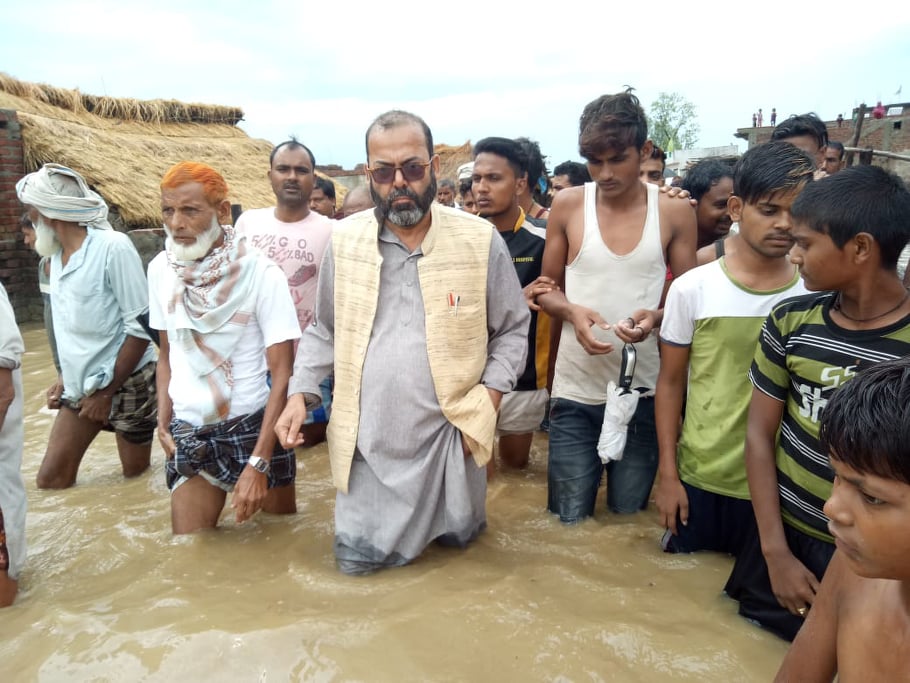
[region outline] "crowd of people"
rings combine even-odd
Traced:
[[[566,525],[592,517],[605,478],[607,509],[622,516],[645,510],[654,492],[666,553],[714,551],[733,555],[734,567],[724,589],[745,617],[795,643],[780,670],[781,680],[829,680],[835,673],[885,679],[905,669],[909,646],[901,636],[910,626],[910,411],[910,296],[896,266],[910,239],[910,195],[900,178],[874,165],[844,169],[843,147],[829,141],[824,123],[812,114],[789,117],[775,129],[771,142],[751,148],[733,164],[706,158],[687,170],[679,191],[663,189],[666,155],[649,140],[645,114],[633,93],[623,92],[592,100],[579,117],[579,152],[587,163],[565,162],[548,175],[541,149],[528,138],[483,137],[456,179],[440,178],[431,129],[418,115],[395,110],[377,117],[366,130],[366,185],[347,193],[337,222],[335,185],[317,174],[314,152],[294,138],[275,146],[268,163],[276,206],[246,211],[232,226],[228,187],[220,171],[198,161],[177,162],[159,182],[165,245],[146,272],[129,237],[110,228],[105,201],[72,169],[49,163],[18,181],[23,234],[36,251],[58,378],[47,392],[47,406],[57,411],[37,478],[38,489],[72,487],[86,449],[101,430],[114,431],[124,477],[148,470],[153,439],[162,445],[174,535],[216,527],[228,498],[238,524],[258,513],[295,513],[296,449],[326,440],[336,492],[334,554],[340,571],[357,575],[410,563],[432,542],[464,547],[486,529],[485,492],[496,452],[503,467],[526,468],[535,431],[548,430],[547,509]],[[23,449],[22,342],[4,289],[0,290],[0,604],[11,604],[25,559],[25,489],[19,472]],[[618,452],[605,457],[601,443],[615,393],[634,394]]]

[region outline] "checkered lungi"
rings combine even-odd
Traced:
[[[166,460],[166,479],[168,488],[172,490],[186,479],[200,475],[226,491],[231,490],[248,462],[258,439],[262,424],[264,408],[256,412],[211,425],[195,426],[176,418],[171,421],[170,430],[176,445],[174,457]],[[296,473],[296,458],[293,450],[285,449],[276,441],[268,474],[268,488],[293,484]]]

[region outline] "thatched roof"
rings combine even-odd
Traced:
[[[434,145],[434,152],[440,156],[440,170],[439,177],[451,179],[457,183],[457,168],[462,164],[473,160],[473,146],[469,140],[460,146],[451,146],[443,144],[438,144]]]
[[[42,84],[25,83],[0,72],[0,108],[16,110],[21,125],[26,171],[34,171],[46,162],[62,163],[81,173],[89,183],[122,217],[129,227],[158,227],[161,223],[159,182],[168,168],[179,161],[190,160],[207,163],[224,175],[230,189],[230,200],[248,209],[274,205],[275,198],[266,174],[272,144],[264,140],[253,139],[235,125],[244,117],[240,108],[157,100],[145,101],[95,96]],[[345,191],[338,185],[337,191],[339,204]]]

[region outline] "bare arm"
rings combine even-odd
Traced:
[[[271,375],[271,388],[264,412],[260,433],[251,455],[257,456],[270,463],[277,438],[275,428],[280,414],[285,406],[293,359],[293,340],[287,340],[265,348],[268,368]],[[267,493],[267,474],[260,472],[248,464],[243,470],[234,489],[231,506],[235,510],[236,522],[242,523],[260,509]]]
[[[660,368],[656,386],[655,407],[655,419],[659,450],[659,476],[656,498],[661,524],[677,535],[677,513],[682,524],[688,524],[688,499],[684,488],[679,478],[677,464],[677,445],[680,419],[687,381],[690,347],[661,343]]]
[[[594,324],[604,329],[610,327],[597,311],[573,304],[568,299],[564,290],[565,270],[570,254],[570,245],[567,229],[569,216],[582,208],[583,188],[573,188],[562,192],[555,198],[547,225],[547,233],[542,265],[542,276],[549,278],[555,283],[557,288],[537,297],[537,304],[555,321],[566,321],[572,324],[575,330],[576,338],[586,352],[592,355],[610,353],[614,345],[596,340],[591,329]]]
[[[839,628],[839,606],[844,594],[850,571],[841,560],[839,553],[835,552],[827,570],[814,604],[805,622],[784,659],[775,679],[775,683],[830,683],[837,673],[837,635]]]
[[[157,429],[159,441],[165,453],[167,459],[171,459],[174,455],[176,448],[174,440],[170,430],[170,425],[173,415],[173,403],[168,392],[171,375],[169,360],[169,343],[167,332],[162,330],[159,334],[159,357],[156,370],[157,407]]]
[[[674,278],[678,277],[696,265],[697,225],[695,213],[693,208],[677,200],[669,200],[666,209],[661,205],[661,220],[667,215],[670,227],[670,239],[667,245],[667,261]]]
[[[762,551],[767,563],[773,592],[780,604],[794,614],[799,616],[799,610],[811,605],[818,587],[818,580],[791,552],[786,541],[780,507],[775,453],[776,437],[783,415],[785,404],[754,387],[748,417],[745,450],[745,459],[750,493],[758,527]]]

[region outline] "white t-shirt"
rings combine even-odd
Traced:
[[[255,301],[249,309],[253,313],[231,357],[233,382],[228,419],[254,412],[264,406],[268,399],[266,347],[288,340],[296,340],[301,336],[295,310],[281,271],[273,266],[264,269],[253,295]],[[192,370],[185,355],[177,345],[171,344],[169,355],[171,375],[168,393],[173,403],[174,416],[195,426],[200,426],[205,422],[200,407],[210,402],[210,392],[207,382]],[[150,326],[155,329],[167,331],[167,308],[177,284],[177,274],[168,264],[166,252],[161,252],[149,265],[148,272],[150,316]]]
[[[235,226],[238,234],[246,236],[249,245],[259,250],[279,266],[285,275],[302,331],[313,319],[314,313],[318,275],[324,253],[330,239],[334,221],[313,211],[304,219],[291,223],[279,221],[275,216],[275,207],[247,210],[238,219]]]

